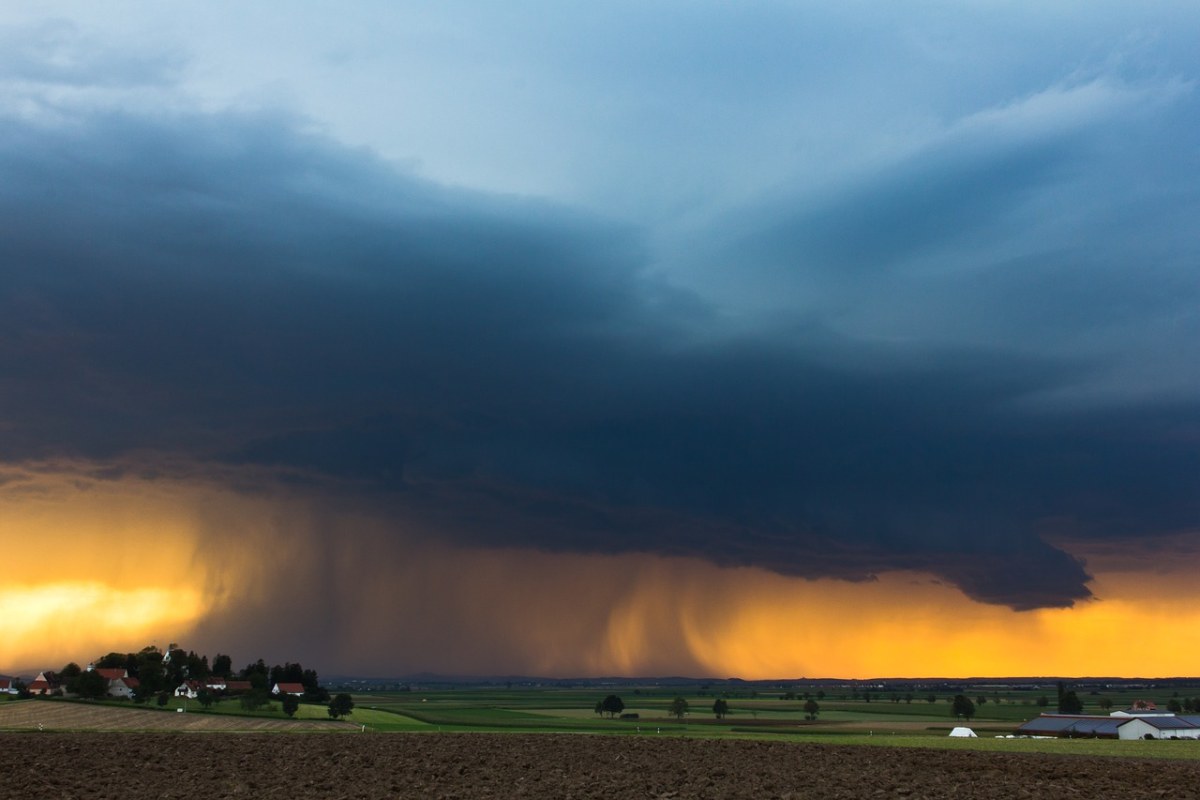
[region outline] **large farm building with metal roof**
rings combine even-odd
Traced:
[[[1085,715],[1043,714],[1017,728],[1017,735],[1069,738],[1109,738],[1126,740],[1141,739],[1200,739],[1200,715],[1179,715],[1162,712],[1148,712],[1133,709],[1126,711],[1117,711],[1107,716]]]

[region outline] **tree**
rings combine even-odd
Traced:
[[[152,687],[145,683],[140,682],[133,690],[133,699],[135,703],[143,704],[149,701],[156,693]]]
[[[213,676],[225,678],[229,678],[232,671],[232,658],[228,655],[218,653],[213,660],[211,668],[211,672]]]
[[[95,668],[129,668],[129,660],[137,657],[132,654],[127,654],[111,652],[94,661]]]
[[[105,696],[108,690],[108,680],[102,676],[98,670],[91,670],[82,673],[72,680],[80,697],[86,699],[98,699]]]
[[[330,699],[330,694],[326,688],[318,686],[313,687],[306,687],[303,696],[304,701],[312,703],[327,703]]]
[[[170,693],[166,691],[162,691],[158,693],[156,701],[158,706],[165,707],[168,703],[170,699]]]
[[[1172,698],[1167,705],[1167,710],[1172,713],[1179,714],[1183,712],[1183,707],[1180,701],[1177,699]]]
[[[301,674],[301,678],[300,682],[304,685],[307,691],[315,691],[320,689],[318,674],[315,670],[309,669],[304,669]]]
[[[1098,704],[1101,710],[1107,713],[1111,708],[1113,704],[1112,700],[1108,698],[1099,698]]]
[[[604,712],[604,701],[601,699],[597,700],[594,708],[594,712],[599,716],[602,716]]]
[[[57,672],[59,678],[63,683],[65,691],[69,694],[79,694],[79,679],[83,671],[76,662],[70,662]]]
[[[211,707],[214,702],[215,698],[213,693],[207,689],[201,689],[198,693],[196,699],[203,708],[207,709]]]
[[[955,696],[952,702],[952,711],[955,717],[959,718],[963,718],[969,721],[975,714],[975,704],[966,696],[960,694]]]
[[[264,689],[268,688],[269,678],[269,668],[260,657],[256,662],[249,664],[241,670],[240,675],[241,679],[249,681],[254,688],[259,689]]]
[[[182,680],[173,683],[169,683],[167,674],[164,670],[162,660],[162,653],[153,647],[146,647],[139,654],[131,655],[133,662],[133,667],[129,668],[131,673],[135,675],[147,693],[153,694],[163,690],[176,688]]]
[[[209,677],[211,671],[208,662],[207,656],[199,655],[193,651],[189,651],[186,657],[186,673],[188,678],[195,680],[202,680]]]
[[[1074,691],[1066,691],[1061,696],[1059,702],[1059,714],[1078,714],[1082,713],[1083,707],[1083,703]]]
[[[1049,702],[1048,698],[1043,695],[1038,698],[1036,702],[1038,706],[1043,708],[1048,706]]]
[[[336,720],[340,717],[351,715],[354,707],[354,703],[350,695],[345,693],[339,693],[333,697],[328,706],[328,713],[330,717]]]
[[[809,699],[804,706],[805,716],[807,720],[812,721],[816,720],[820,710],[819,704],[815,700]]]
[[[179,686],[188,676],[188,670],[187,653],[181,649],[169,650],[170,659],[160,658],[157,653],[148,653],[144,651],[148,656],[157,658],[159,669],[162,673],[165,686],[170,688]]]
[[[283,712],[289,717],[293,717],[295,713],[298,709],[300,704],[299,698],[291,694],[284,694],[281,703]]]
[[[247,711],[255,711],[269,703],[269,695],[265,689],[255,688],[240,697],[240,704],[243,709]]]
[[[976,705],[980,707],[984,705],[988,702],[987,698],[983,695],[979,695],[976,699]]]
[[[680,696],[678,696],[673,699],[668,707],[668,714],[675,717],[681,721],[688,712],[688,703],[686,699]]]
[[[609,714],[611,719],[623,711],[625,706],[621,698],[611,693],[602,700],[602,710]]]
[[[713,704],[712,709],[717,719],[723,719],[729,712],[728,702],[722,698],[717,698]]]

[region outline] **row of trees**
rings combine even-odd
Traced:
[[[624,712],[625,705],[622,699],[613,693],[597,701],[593,711],[598,715],[608,714],[611,719]],[[689,713],[689,702],[681,696],[676,696],[667,707],[667,714],[681,720]],[[712,711],[717,719],[722,719],[730,713],[730,707],[727,700],[723,698],[717,698],[712,705]],[[815,720],[819,713],[819,705],[815,700],[809,699],[804,706],[805,713],[808,720]]]
[[[625,705],[622,699],[613,693],[598,701],[594,708],[595,713],[599,715],[608,714],[611,719],[624,711]],[[676,696],[667,708],[668,714],[681,720],[688,713],[689,705],[685,698]],[[714,704],[713,709],[719,718],[728,712],[728,706],[725,700],[719,698]]]
[[[1061,682],[1058,686],[1058,702],[1057,711],[1061,714],[1080,714],[1083,710],[1083,703],[1074,691],[1067,690]],[[975,716],[977,708],[975,703],[967,696],[960,694],[954,697],[952,701],[952,714],[957,718],[968,720]],[[1048,705],[1048,698],[1042,697],[1038,701],[1038,705],[1044,707]],[[987,702],[985,697],[979,696],[976,701],[981,706]]]

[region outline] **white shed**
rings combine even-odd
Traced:
[[[1132,717],[1126,722],[1122,722],[1118,730],[1119,738],[1128,740],[1149,738],[1160,739],[1193,739],[1200,738],[1200,727],[1190,723],[1188,719],[1171,716]]]
[[[978,738],[972,728],[959,726],[954,728],[949,734],[950,737],[959,738]]]

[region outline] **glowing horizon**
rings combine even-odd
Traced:
[[[523,674],[553,677],[684,675],[739,678],[1093,675],[1160,677],[1193,673],[1199,648],[1172,633],[1200,621],[1200,612],[1185,602],[1186,570],[1109,553],[1093,560],[1095,600],[1068,608],[1019,611],[969,600],[960,590],[917,572],[887,572],[865,582],[787,577],[755,568],[722,568],[694,559],[637,554],[595,555],[454,546],[386,530],[378,520],[348,517],[333,535],[317,535],[303,501],[291,495],[249,497],[202,483],[133,480],[89,483],[85,491],[64,477],[41,477],[35,491],[4,493],[1,544],[12,552],[22,542],[47,540],[49,531],[72,530],[51,553],[22,550],[5,564],[0,587],[0,614],[9,621],[0,672],[46,667],[171,640],[208,654],[232,652],[236,660],[302,660],[327,673],[397,675],[424,671],[448,674]],[[1156,643],[1152,651],[1106,645],[1132,633]],[[114,542],[156,542],[133,551]]]

